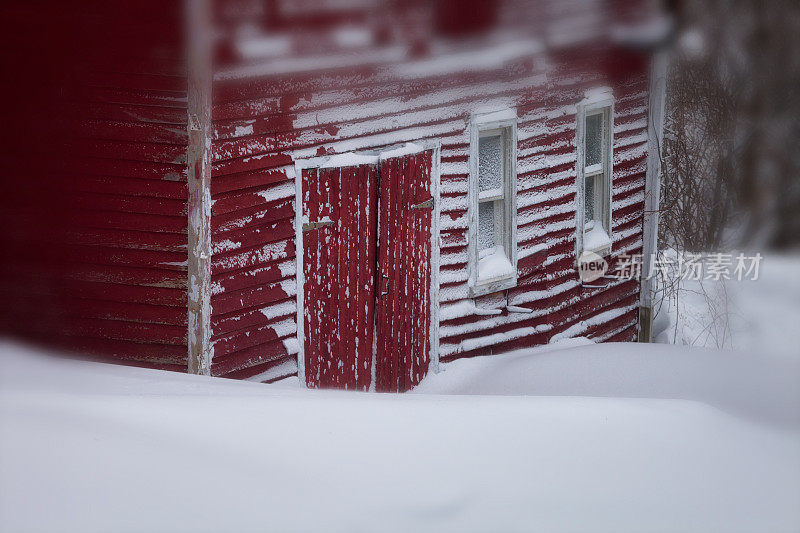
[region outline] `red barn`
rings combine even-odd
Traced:
[[[298,373],[308,386],[404,392],[454,358],[490,354],[581,335],[601,341],[636,341],[641,306],[646,338],[649,300],[644,282],[606,275],[588,284],[578,276],[579,257],[591,252],[613,266],[625,255],[649,254],[653,247],[658,188],[657,138],[664,93],[651,85],[658,12],[650,1],[416,1],[164,0],[121,7],[93,1],[75,6],[35,3],[2,7],[8,68],[19,76],[8,97],[7,153],[2,246],[6,253],[0,284],[5,304],[0,319],[3,331],[129,364],[268,382]]]

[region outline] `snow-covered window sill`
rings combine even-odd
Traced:
[[[494,248],[482,251],[478,263],[478,269],[476,282],[471,288],[472,296],[476,296],[510,288],[516,286],[516,271],[501,245]]]
[[[612,240],[610,236],[605,231],[601,224],[593,221],[595,223],[584,233],[583,244],[583,252],[591,252],[601,256],[605,256],[609,254],[611,250]]]

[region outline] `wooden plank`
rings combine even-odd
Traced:
[[[324,272],[317,296],[321,303],[318,316],[319,340],[320,344],[319,353],[319,387],[328,387],[335,386],[332,370],[338,345],[335,341],[338,334],[339,313],[338,298],[338,283],[340,240],[341,198],[341,188],[340,169],[332,169],[319,172],[325,176],[325,182],[320,184],[323,188],[319,194],[329,193],[328,199],[320,210],[319,215],[323,218],[327,210],[330,219],[335,223],[331,231],[324,234],[324,242],[319,242],[321,264]]]
[[[260,245],[264,245],[273,242],[293,240],[294,232],[294,225],[292,219],[285,219],[260,225],[248,225],[243,228],[223,233],[217,232],[212,234],[212,253],[216,255],[228,252],[240,251]]]
[[[370,177],[365,192],[363,209],[366,231],[363,235],[366,249],[364,265],[364,277],[361,283],[364,289],[361,305],[365,311],[363,329],[366,333],[366,340],[363,344],[363,358],[365,365],[364,376],[360,386],[366,391],[372,384],[374,357],[373,351],[375,346],[375,313],[376,291],[380,289],[376,278],[377,264],[376,260],[377,244],[377,217],[378,202],[377,193],[378,171],[374,166],[369,169]]]
[[[187,165],[178,163],[164,163],[116,158],[109,158],[97,157],[98,154],[80,155],[68,152],[62,165],[72,173],[83,173],[100,177],[121,177],[148,180],[161,180],[174,183],[185,182],[187,178]]]
[[[162,270],[150,268],[140,268],[112,265],[102,265],[78,263],[61,264],[63,276],[70,280],[117,284],[186,289],[186,273],[181,271]]]
[[[170,216],[149,214],[94,210],[83,210],[70,213],[71,223],[89,228],[108,229],[121,229],[125,230],[133,228],[146,232],[159,232],[185,234],[187,230],[187,222],[185,216]]]
[[[225,203],[226,197],[219,197],[227,193],[236,193],[242,190],[258,187],[262,187],[287,180],[287,172],[284,167],[269,169],[260,169],[241,172],[239,173],[215,175],[211,187],[212,196],[220,202]],[[225,208],[220,208],[224,213],[233,209]],[[215,202],[215,209],[218,207]]]
[[[135,366],[154,368],[162,368],[175,371],[184,371],[186,363],[186,352],[185,345],[156,344],[113,339],[109,339],[86,337],[72,337],[66,338],[55,335],[51,332],[42,336],[36,336],[39,342],[46,341],[83,355],[99,356],[104,360],[117,363],[127,364],[136,363]]]
[[[397,360],[399,350],[397,334],[399,315],[399,304],[398,300],[400,276],[396,265],[401,258],[399,248],[401,243],[391,240],[397,237],[397,227],[399,223],[399,200],[394,197],[400,197],[403,192],[399,182],[402,169],[402,160],[396,159],[382,161],[382,169],[386,169],[385,178],[381,180],[381,187],[386,189],[386,202],[380,209],[387,209],[387,225],[382,228],[382,245],[386,247],[386,262],[380,265],[381,272],[387,277],[388,285],[382,300],[380,321],[383,326],[380,335],[384,343],[384,349],[380,356],[380,360],[383,367],[383,380],[376,383],[376,391],[397,391]]]
[[[69,102],[64,104],[63,109],[65,115],[71,118],[96,119],[118,121],[135,121],[143,123],[178,125],[182,127],[185,135],[186,106],[174,107],[116,103],[95,102]]]
[[[123,248],[181,253],[181,257],[177,261],[185,260],[186,238],[184,234],[131,231],[110,228],[106,229],[72,227],[65,229],[64,242],[78,245]],[[29,239],[25,242],[32,244],[33,240]]]
[[[418,266],[416,299],[417,330],[421,335],[418,341],[419,348],[416,352],[413,380],[413,384],[418,384],[427,373],[430,363],[430,340],[431,308],[430,304],[432,279],[431,274],[432,257],[431,241],[433,208],[420,210],[415,214],[419,221],[415,224],[417,229],[417,244],[415,248],[421,255],[416,262]],[[417,182],[421,192],[419,199],[432,198],[431,183],[433,156],[433,151],[428,151],[419,155],[421,167],[422,179]]]
[[[52,244],[51,251],[59,256],[63,262],[77,262],[96,266],[98,271],[102,271],[105,265],[119,265],[129,267],[144,268],[157,270],[180,271],[186,271],[185,250],[179,252],[163,251],[154,251],[141,249],[118,247],[89,246],[79,245],[75,243]]]
[[[350,167],[340,169],[342,191],[341,196],[342,202],[340,208],[340,226],[341,230],[339,243],[339,273],[338,280],[339,298],[337,309],[338,315],[336,337],[338,348],[334,364],[342,367],[335,373],[337,388],[350,388],[353,380],[354,341],[359,332],[354,330],[352,322],[353,308],[352,304],[353,288],[357,291],[357,287],[352,287],[353,255],[354,235],[352,224],[352,220],[354,212],[353,195],[355,168]]]
[[[407,235],[404,231],[405,211],[405,206],[408,200],[407,190],[405,186],[406,158],[399,158],[396,163],[395,177],[392,183],[394,187],[393,195],[394,205],[394,223],[388,228],[392,231],[389,235],[390,246],[394,244],[392,268],[394,270],[393,277],[394,283],[393,288],[389,296],[393,299],[394,316],[391,323],[392,351],[390,355],[390,361],[392,365],[391,380],[392,392],[401,390],[403,352],[404,346],[403,337],[406,316],[402,294],[405,289],[404,249]]]
[[[388,341],[389,337],[385,334],[388,330],[385,323],[386,307],[391,301],[385,297],[384,292],[388,291],[390,280],[384,267],[388,260],[388,250],[387,231],[391,207],[388,200],[389,196],[391,174],[388,169],[391,162],[383,161],[379,168],[380,182],[378,191],[379,203],[378,241],[376,278],[378,295],[375,310],[376,351],[375,358],[375,382],[374,387],[380,391],[388,379],[386,373],[389,366],[384,362],[384,358],[388,352]]]
[[[103,210],[127,213],[136,213],[169,216],[185,216],[187,211],[185,198],[177,199],[144,197],[118,194],[102,194],[94,192],[81,192],[73,191],[65,201],[66,206],[75,210],[90,210],[102,206]]]
[[[385,237],[387,249],[387,263],[380,266],[388,279],[389,285],[384,298],[388,305],[381,310],[385,314],[381,317],[385,325],[381,334],[386,340],[387,345],[382,356],[382,361],[386,368],[386,381],[375,387],[380,391],[395,391],[397,387],[397,365],[396,361],[399,348],[397,334],[399,315],[399,304],[398,299],[400,278],[398,269],[395,267],[400,259],[399,242],[391,240],[397,235],[397,227],[399,223],[399,207],[401,199],[402,190],[399,182],[401,171],[402,160],[388,160],[388,174],[386,182],[388,186],[386,207],[389,211]]]
[[[278,322],[295,314],[296,310],[294,303],[294,298],[289,298],[268,303],[269,304],[248,309],[238,310],[228,314],[219,314],[215,312],[212,318],[212,337],[227,334],[239,330],[246,330],[255,327],[261,327],[273,322]]]
[[[297,375],[297,366],[290,363],[294,363],[294,355],[285,354],[275,355],[271,354],[267,357],[260,357],[258,361],[251,366],[242,368],[242,369],[226,373],[224,377],[231,379],[247,379],[252,380],[257,379],[263,383],[272,383],[284,379],[288,377]],[[263,375],[268,375],[269,379],[264,379]]]
[[[396,281],[393,277],[393,272],[387,267],[395,261],[394,248],[390,246],[389,236],[391,232],[390,227],[394,224],[395,214],[395,203],[391,201],[393,193],[396,189],[396,172],[394,168],[397,164],[396,160],[391,159],[381,161],[380,168],[380,194],[379,257],[378,272],[381,279],[381,290],[376,318],[378,341],[378,352],[376,356],[376,380],[375,389],[380,392],[390,391],[392,387],[391,364],[392,344],[393,340],[391,322],[394,311],[393,307],[394,299],[390,297],[390,293],[395,290]]]
[[[240,290],[230,291],[220,294],[215,294],[211,296],[210,303],[216,314],[225,314],[237,311],[241,312],[254,307],[262,307],[294,295],[294,291],[289,291],[282,281],[274,283],[257,284]],[[294,279],[290,281],[294,285]]]
[[[369,303],[367,296],[370,286],[366,282],[367,275],[372,266],[369,262],[369,247],[367,241],[369,237],[370,226],[368,218],[367,203],[369,199],[370,182],[373,177],[374,167],[364,167],[359,170],[363,177],[359,179],[359,185],[356,192],[357,196],[357,207],[355,221],[356,238],[354,259],[356,260],[354,285],[358,288],[354,302],[355,313],[354,328],[358,331],[363,332],[363,337],[357,340],[355,361],[354,366],[356,388],[360,390],[368,390],[370,383],[370,370],[372,355],[371,350],[365,350],[368,344],[371,349],[372,329],[368,327],[366,320],[367,310]],[[374,307],[374,295],[371,303]]]
[[[214,347],[214,355],[221,357],[258,345],[281,339],[287,335],[292,335],[296,334],[296,324],[294,316],[282,320],[221,335],[212,338],[212,344]]]
[[[286,180],[285,175],[283,180],[270,186],[259,186],[243,190],[239,190],[234,194],[229,193],[223,196],[218,196],[214,198],[214,212],[221,214],[231,213],[256,207],[263,207],[271,202],[282,199],[291,198],[290,194],[294,189],[294,185],[293,180]],[[263,181],[263,175],[258,179]]]
[[[186,343],[186,328],[182,325],[178,325],[110,320],[102,318],[85,318],[77,316],[60,316],[54,319],[50,319],[40,313],[35,312],[27,316],[21,315],[15,316],[15,331],[46,336],[57,327],[58,336],[75,337],[87,337],[159,344],[180,345]]]
[[[417,264],[415,314],[417,318],[416,331],[420,332],[415,344],[415,349],[412,385],[417,385],[427,373],[430,363],[430,333],[431,321],[430,310],[431,286],[432,280],[430,271],[432,262],[431,240],[433,205],[429,208],[416,210],[414,214],[418,220],[415,224],[417,231],[417,242],[415,248],[418,252]],[[418,203],[425,201],[432,196],[431,188],[433,151],[427,151],[417,155],[420,175],[417,184],[419,195],[417,199]]]
[[[58,125],[63,135],[81,135],[91,139],[98,139],[144,143],[150,142],[177,145],[183,147],[188,141],[187,132],[184,124],[163,124],[147,122],[110,120],[102,119],[65,119]]]
[[[71,177],[71,187],[77,192],[88,192],[98,194],[117,194],[132,197],[154,199],[170,199],[179,200],[185,204],[188,194],[188,189],[185,180],[176,181],[115,177],[108,177],[83,175]],[[185,205],[181,207],[181,213],[186,210]]]
[[[321,304],[321,300],[317,298],[321,273],[318,261],[320,232],[314,232],[303,236],[303,252],[305,305],[303,310],[304,318],[304,339],[305,344],[304,355],[306,386],[313,387],[319,382],[319,351],[320,341],[318,332],[315,328],[319,325],[318,308]],[[298,179],[302,180],[301,190],[302,206],[297,215],[307,217],[310,221],[319,219],[318,209],[319,203],[317,198],[318,186],[318,169],[311,169],[303,171]]]
[[[271,341],[244,349],[236,351],[226,356],[217,358],[213,362],[212,371],[212,375],[217,376],[226,376],[245,369],[250,368],[266,361],[270,361],[286,357],[288,353],[283,343],[283,339]]]
[[[274,262],[286,259],[293,258],[295,253],[295,243],[291,240],[287,239],[282,241],[272,242],[243,250],[236,249],[229,253],[222,253],[212,258],[211,267],[215,273],[222,273],[237,270],[245,269],[270,262]]]
[[[37,269],[26,268],[24,272],[6,272],[13,275],[13,280],[18,283],[9,284],[7,279],[3,284],[3,291],[12,294],[16,301],[23,302],[24,298],[36,299],[41,296],[50,299],[58,297],[132,303],[146,302],[152,305],[186,308],[186,293],[184,289],[174,288],[155,287],[142,285],[128,285],[76,280],[65,278],[59,280],[57,285],[51,283],[43,284],[42,278],[58,276],[56,272],[47,273]],[[5,301],[14,301],[7,298]]]
[[[291,218],[294,216],[293,198],[286,198],[277,201],[268,203],[266,206],[256,206],[255,208],[226,214],[219,215],[215,214],[212,219],[211,225],[211,229],[215,234],[220,232],[231,231],[253,225],[257,225],[282,219]]]
[[[177,164],[185,164],[187,160],[186,147],[182,145],[136,141],[138,142],[73,138],[69,138],[63,141],[66,150],[75,155],[90,156],[112,159],[123,159],[146,163]]]
[[[258,265],[257,267],[220,274],[212,273],[212,300],[216,296],[248,288],[255,286],[278,281],[290,276],[294,278],[295,274],[295,267],[293,260],[288,260]],[[287,279],[286,282],[294,282],[294,279]]]
[[[416,255],[414,233],[412,225],[413,217],[412,205],[416,204],[416,189],[415,182],[417,178],[416,155],[412,155],[403,158],[404,170],[401,175],[402,182],[401,186],[405,195],[400,211],[402,215],[402,233],[398,236],[402,242],[401,262],[402,288],[400,294],[402,324],[400,332],[401,354],[398,370],[398,390],[410,390],[410,376],[413,364],[414,340],[413,319],[414,310],[413,303],[414,262]]]
[[[58,323],[64,320],[65,310],[72,318],[91,319],[103,319],[119,321],[186,326],[187,319],[184,307],[174,307],[134,302],[123,302],[85,298],[79,298],[75,296],[40,294],[27,294],[25,299],[15,305],[14,312],[20,318],[25,317],[34,320],[50,321]],[[15,297],[20,296],[10,291],[0,289],[0,297]]]

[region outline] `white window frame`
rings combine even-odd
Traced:
[[[505,108],[500,110],[487,113],[477,113],[472,115],[469,126],[470,138],[469,167],[468,252],[469,258],[468,267],[470,296],[474,297],[514,287],[517,283],[517,150],[517,118],[515,108]],[[478,239],[479,217],[479,202],[484,201],[494,201],[503,199],[505,206],[503,217],[503,244],[506,256],[512,267],[510,274],[502,276],[483,279],[479,279],[479,244]],[[504,157],[503,194],[495,198],[479,198],[479,177],[478,146],[481,136],[502,133],[504,144]]]
[[[576,259],[584,253],[589,252],[605,257],[611,253],[613,240],[612,225],[613,157],[614,99],[610,89],[602,88],[587,93],[585,98],[577,105],[576,145],[577,149],[576,168],[576,184],[577,188],[576,203]],[[585,167],[585,148],[586,118],[598,114],[603,114],[602,163],[589,167]],[[593,221],[585,221],[585,184],[587,176],[593,175],[602,176],[602,180],[597,179],[594,185],[595,203]],[[599,246],[584,247],[584,237],[597,223],[601,223],[607,239],[603,240]]]

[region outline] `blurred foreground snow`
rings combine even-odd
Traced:
[[[581,340],[567,340],[556,345],[492,357],[457,361],[424,381],[417,394],[397,395],[304,390],[287,383],[273,386],[149,370],[44,358],[16,344],[0,343],[0,531],[349,531],[633,531],[798,531],[800,524],[800,400],[797,359],[652,345],[624,344],[589,345]]]

